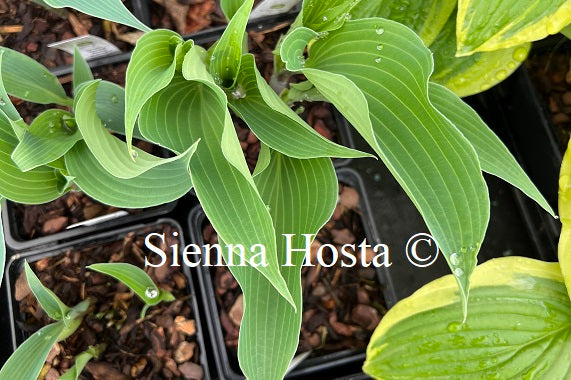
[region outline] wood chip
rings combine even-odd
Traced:
[[[2,25],[4,26],[0,26],[0,34],[20,33],[23,30],[23,26],[21,25]]]
[[[183,376],[185,380],[200,380],[203,378],[204,374],[202,367],[197,364],[190,362],[186,362],[178,367],[179,370]]]
[[[193,336],[196,332],[196,325],[194,320],[189,320],[187,319],[183,316],[177,316],[174,321],[177,330],[188,336]]]
[[[235,326],[240,326],[241,324],[242,319],[243,315],[243,294],[240,294],[237,298],[230,310],[229,313],[229,317]]]
[[[176,362],[180,364],[188,361],[193,357],[196,346],[196,343],[192,342],[192,343],[185,341],[184,341],[179,344],[174,353],[174,358]]]

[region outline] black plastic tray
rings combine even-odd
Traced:
[[[163,224],[169,224],[176,227],[179,231],[180,246],[184,246],[184,232],[179,223],[172,219],[160,219],[152,223],[144,224],[139,224],[117,230],[99,234],[86,238],[63,244],[48,250],[42,249],[14,255],[10,259],[6,266],[5,273],[5,288],[8,301],[8,312],[2,314],[11,316],[10,320],[11,342],[13,351],[27,338],[26,334],[20,330],[15,322],[18,318],[17,302],[12,299],[15,283],[22,270],[24,261],[34,262],[45,257],[57,256],[70,249],[82,249],[93,246],[109,244],[123,238],[127,233],[140,231],[146,228]],[[182,268],[183,272],[188,279],[188,290],[190,295],[189,302],[192,309],[196,325],[196,341],[201,349],[200,356],[200,363],[204,371],[204,379],[211,379],[207,358],[207,347],[205,346],[204,331],[202,328],[196,292],[193,282],[193,275],[188,267],[183,265]]]
[[[165,215],[174,210],[178,201],[176,200],[166,204],[144,209],[139,213],[122,216],[112,219],[90,226],[80,226],[57,233],[28,240],[23,239],[16,228],[14,203],[8,201],[2,209],[2,218],[6,245],[14,252],[19,252],[40,247],[45,248],[54,246],[79,237],[84,236],[138,222]]]
[[[198,276],[201,293],[201,297],[214,352],[214,359],[221,379],[244,379],[243,375],[238,372],[237,358],[231,356],[225,346],[211,279],[209,267],[201,267]],[[365,357],[365,353],[348,350],[312,358],[308,358],[286,375],[286,379],[316,378],[331,379],[342,375],[346,375],[359,371]],[[337,169],[338,180],[356,189],[360,194],[360,208],[362,212],[361,216],[366,237],[371,244],[375,244],[379,242],[374,221],[371,217],[371,211],[361,177],[353,170],[345,168]],[[206,217],[200,205],[189,214],[189,221],[191,241],[203,245],[202,227],[206,221]],[[388,285],[387,273],[391,269],[377,268],[377,277],[384,290],[383,295],[388,307],[392,306],[396,300],[396,294],[394,289]]]

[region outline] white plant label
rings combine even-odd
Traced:
[[[104,39],[93,35],[85,35],[53,43],[48,45],[48,47],[55,48],[62,50],[73,55],[74,51],[74,46],[77,46],[80,53],[86,60],[90,60],[116,54],[121,53],[121,50],[115,46],[115,45]]]
[[[284,13],[290,10],[296,6],[302,0],[263,0],[254,8],[250,16],[250,20],[256,19],[262,17],[275,15]]]

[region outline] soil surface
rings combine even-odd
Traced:
[[[22,52],[49,68],[72,63],[73,59],[71,55],[53,48],[48,48],[48,44],[87,34],[95,35],[106,39],[123,51],[128,51],[134,49],[132,44],[118,40],[115,31],[119,36],[133,31],[132,28],[91,17],[73,10],[69,10],[52,12],[28,0],[0,0],[0,45]],[[132,9],[129,1],[123,1],[127,8]]]
[[[144,244],[145,234],[164,231],[167,241],[161,248],[168,252],[168,246],[180,242],[171,233],[180,231],[169,224],[147,228],[137,233],[130,233],[123,238],[111,243],[75,250],[70,250],[60,255],[33,262],[32,268],[44,285],[53,290],[69,307],[88,298],[92,298],[92,305],[78,330],[66,340],[57,344],[49,355],[44,371],[46,380],[54,380],[74,364],[74,356],[86,350],[90,345],[106,344],[106,349],[98,360],[94,359],[89,363],[80,378],[86,380],[171,379],[203,379],[203,371],[199,359],[201,347],[197,346],[195,321],[189,298],[187,278],[178,267],[170,267],[169,263],[159,268],[147,268],[147,272],[158,286],[173,293],[177,301],[169,303],[162,303],[149,309],[144,319],[139,318],[144,303],[124,285],[110,277],[84,269],[89,265],[102,262],[126,262],[144,268],[144,256],[157,258],[157,255],[150,255]],[[52,322],[39,306],[28,287],[23,271],[16,283],[14,297],[18,301],[21,318],[17,322],[19,327],[29,334]]]
[[[571,134],[571,49],[569,44],[567,44],[567,49],[557,49],[552,52],[539,54],[531,57],[526,61],[526,65],[530,71],[533,81],[547,105],[559,144],[562,152],[566,150]]]
[[[312,350],[312,356],[318,356],[346,349],[364,350],[373,331],[386,311],[385,304],[375,268],[357,265],[352,268],[342,268],[339,263],[329,268],[321,266],[314,258],[315,267],[302,267],[302,276],[304,311],[298,353]],[[360,243],[365,237],[359,204],[359,193],[353,188],[340,183],[339,201],[332,218],[320,231],[312,246],[314,254],[322,244],[333,244],[338,248],[344,244]],[[224,341],[234,356],[237,352],[238,334],[243,312],[243,298],[238,284],[226,267],[215,267],[212,276],[220,320],[223,327]],[[203,236],[206,243],[213,244],[217,242],[217,235],[211,225],[207,224],[203,229]],[[331,262],[331,250],[324,250],[323,258],[325,263]],[[367,253],[367,262],[371,261],[375,254],[369,249]]]

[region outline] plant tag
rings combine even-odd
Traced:
[[[298,0],[262,0],[253,10],[250,16],[250,20],[262,17],[275,15],[280,14],[287,12],[293,8],[302,1]]]
[[[93,35],[85,35],[53,43],[48,45],[48,47],[62,50],[73,55],[74,51],[74,46],[77,46],[80,53],[86,60],[91,60],[102,57],[121,53],[121,50],[115,46],[115,45],[104,39]]]
[[[86,226],[91,226],[111,220],[119,218],[128,215],[128,211],[121,210],[120,211],[94,218],[84,221],[70,225],[65,229],[72,229],[77,227]]]

